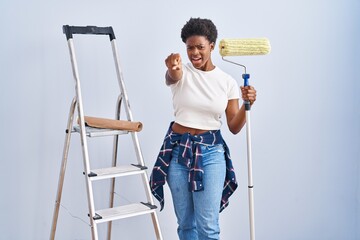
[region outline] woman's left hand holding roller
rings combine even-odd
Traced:
[[[242,99],[245,101],[250,101],[251,106],[256,100],[256,94],[257,92],[254,87],[249,85],[250,86],[244,86],[246,87],[242,86],[240,87],[242,95]]]

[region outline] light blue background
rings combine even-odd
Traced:
[[[251,1],[224,0],[220,1],[147,1],[143,0],[121,1],[36,1],[2,0],[0,4],[1,14],[0,63],[1,83],[0,108],[1,114],[0,239],[48,239],[50,231],[68,112],[74,93],[74,87],[67,44],[61,25],[83,25],[114,26],[121,64],[135,120],[143,121],[144,129],[139,135],[146,163],[151,169],[169,122],[173,119],[170,90],[164,85],[165,59],[170,52],[180,52],[187,63],[185,48],[180,38],[180,30],[189,17],[204,17],[212,19],[218,27],[219,39],[227,37],[268,37],[272,45],[271,55],[255,57],[237,57],[233,59],[247,65],[251,82],[258,91],[258,99],[252,110],[252,124],[256,229],[257,239],[270,240],[360,240],[360,192],[359,175],[360,145],[359,82],[360,2],[355,0]],[[81,80],[83,84],[85,113],[90,116],[113,117],[118,90],[109,41],[106,37],[75,36],[75,41]],[[86,223],[71,215],[87,220],[87,204],[79,137],[75,135],[72,139],[62,201],[63,206],[60,210],[57,239],[90,239],[90,230]],[[249,238],[245,130],[235,136],[231,135],[224,124],[223,134],[231,150],[240,186],[230,201],[230,205],[221,215],[221,235],[224,240]],[[114,239],[155,239],[149,215],[114,222]],[[133,201],[144,200],[140,182],[137,178],[128,178],[117,185],[117,202],[123,204]],[[112,140],[90,139],[91,150],[90,156],[94,167],[110,165]],[[176,239],[176,223],[169,192],[166,186],[166,205],[159,218],[165,240]],[[221,60],[217,47],[213,57],[214,63],[241,81],[242,69]],[[108,182],[95,185],[97,207],[107,206]],[[120,148],[123,160],[131,158],[130,146],[125,138]],[[100,226],[101,240],[105,235],[105,224]]]

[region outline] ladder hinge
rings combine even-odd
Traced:
[[[155,205],[150,204],[152,203],[147,203],[141,202],[142,204],[150,208],[151,209],[157,209],[157,206]]]
[[[145,166],[144,166],[137,164],[130,164],[133,166],[140,168],[142,170],[144,170],[149,169]]]

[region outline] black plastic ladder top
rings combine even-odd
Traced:
[[[111,41],[116,38],[113,30],[111,26],[109,27],[86,26],[75,26],[63,25],[63,32],[66,36],[67,40],[74,37],[71,35],[76,34],[83,34],[102,35],[109,35]]]

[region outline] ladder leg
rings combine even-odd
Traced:
[[[163,240],[162,235],[158,218],[156,212],[152,213],[151,214],[153,225],[157,240]],[[150,187],[148,183],[148,178],[146,171],[142,176],[144,186],[148,201],[150,204],[154,205],[154,203],[151,193]]]
[[[114,201],[115,183],[115,178],[113,178],[111,179],[110,188],[109,207],[109,208],[113,208],[114,206]],[[117,163],[117,159],[118,141],[118,135],[117,135],[115,136],[114,137],[113,158],[112,167],[115,167]],[[109,220],[108,225],[107,239],[110,240],[111,238],[112,225],[112,221],[110,221]]]
[[[113,178],[111,179],[109,203],[109,208],[113,208],[114,206],[114,201],[115,183],[115,178]],[[117,158],[117,152],[118,136],[115,136],[114,139],[114,144],[113,161],[112,166],[114,167],[116,166]],[[110,221],[108,222],[108,226],[107,239],[109,240],[111,239],[112,223],[112,221]]]
[[[115,182],[115,178],[112,178],[111,180],[110,193],[109,208],[113,208],[114,206],[114,194]],[[110,240],[111,240],[112,225],[112,221],[109,221],[108,224],[107,239]]]
[[[156,236],[157,240],[163,240],[160,230],[158,217],[157,217],[156,213],[151,213],[152,220]]]
[[[80,135],[82,148],[84,168],[86,185],[87,189],[87,193],[89,212],[89,216],[91,228],[92,238],[94,240],[98,240],[98,234],[97,227],[96,223],[94,219],[95,215],[95,209],[94,204],[92,183],[88,174],[90,173],[90,166],[86,136],[85,124],[83,107],[81,89],[80,82],[75,53],[73,39],[69,37],[68,42],[69,50],[72,66],[75,83],[75,87],[77,99],[77,106],[80,129]]]
[[[61,166],[58,183],[57,193],[54,210],[53,216],[52,225],[50,236],[50,240],[52,240],[55,238],[55,234],[56,230],[59,211],[61,200],[63,186],[66,168],[67,161],[70,142],[73,123],[74,114],[76,103],[76,97],[73,98],[71,105],[68,120],[64,145],[62,161]]]
[[[80,126],[81,132],[80,137],[81,135],[81,140],[83,156],[84,167],[85,179],[87,190],[88,205],[89,211],[89,217],[91,228],[92,239],[94,240],[98,240],[98,231],[96,223],[94,218],[95,216],[95,207],[93,193],[92,183],[90,179],[89,180],[90,167],[90,163],[89,159],[87,143],[86,136],[84,119],[82,107],[81,103],[79,100],[78,109],[78,113],[80,121]],[[80,95],[78,91],[78,95]]]
[[[148,183],[149,179],[147,174],[145,171],[142,175],[143,184],[144,186],[147,199],[150,204],[154,205],[154,201],[151,194],[151,191],[150,187]],[[144,162],[142,153],[140,149],[140,145],[137,134],[134,131],[132,134],[134,146],[136,150],[136,152],[138,159],[139,164],[144,165]],[[151,214],[152,220],[157,240],[163,240],[162,236],[159,221],[156,212],[152,213]]]
[[[138,162],[141,166],[145,165],[142,153],[140,147],[140,145],[138,137],[136,132],[132,132],[131,134],[132,136],[134,147],[136,151]],[[142,175],[143,184],[144,186],[147,199],[150,204],[154,205],[154,202],[151,194],[151,190],[149,185],[148,183],[149,179],[146,172],[145,171]],[[157,216],[156,212],[155,212],[151,214],[154,228],[156,236],[158,240],[162,240],[162,236],[159,222]],[[129,116],[131,117],[131,111],[128,107]]]
[[[119,136],[117,135],[114,136],[113,149],[113,154],[112,167],[116,167],[117,163],[118,146],[118,142]],[[114,207],[114,202],[115,182],[115,178],[112,178],[111,181],[110,190],[109,207],[112,208]],[[118,97],[116,107],[115,115],[115,119],[120,120],[121,104],[122,100],[122,96],[121,93]],[[108,226],[107,239],[110,240],[111,240],[112,222],[111,220],[109,223],[108,221]]]

